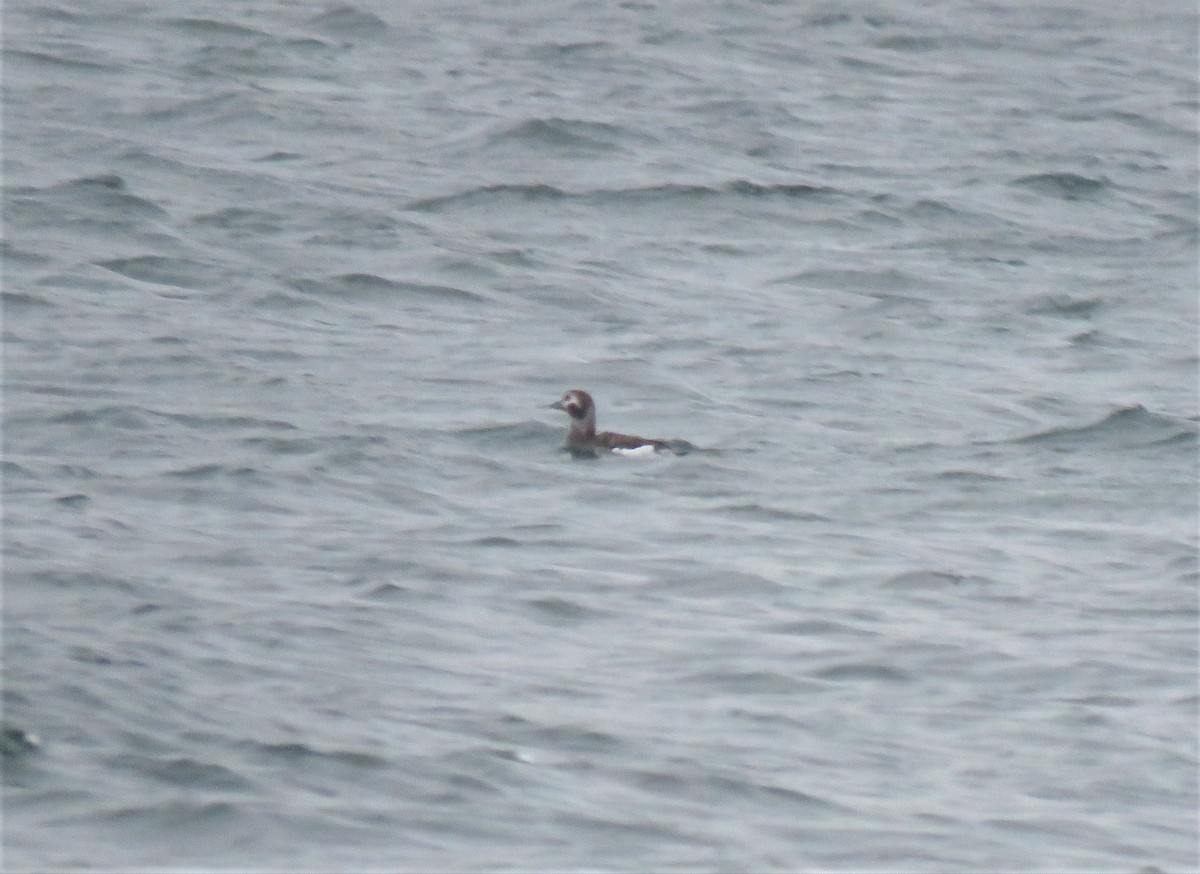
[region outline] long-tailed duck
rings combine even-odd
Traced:
[[[622,454],[646,455],[669,451],[678,451],[669,441],[605,431],[597,434],[595,424],[595,405],[593,399],[586,391],[574,389],[566,392],[560,400],[550,405],[551,408],[565,411],[571,418],[566,449],[577,455],[592,455],[601,450]]]

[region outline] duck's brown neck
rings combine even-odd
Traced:
[[[590,412],[582,419],[572,418],[568,438],[568,442],[573,445],[587,445],[595,439],[595,420],[594,413]]]

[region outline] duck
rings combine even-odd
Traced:
[[[570,421],[566,448],[574,455],[592,456],[601,451],[629,455],[646,455],[675,451],[671,443],[664,440],[606,431],[597,434],[595,404],[590,394],[582,389],[570,389],[557,402],[550,404],[548,408],[562,410],[568,414]]]

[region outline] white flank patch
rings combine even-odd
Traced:
[[[656,448],[652,445],[648,444],[634,448],[615,448],[611,450],[614,454],[630,457],[653,457],[656,453]]]

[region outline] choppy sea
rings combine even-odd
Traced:
[[[7,870],[1031,871],[1185,872],[1197,867],[1197,225],[1197,10],[1193,2],[521,2],[10,0],[3,8],[3,864]],[[580,460],[563,451],[566,417],[544,407],[572,387],[596,396],[601,427],[691,443],[688,455]]]

